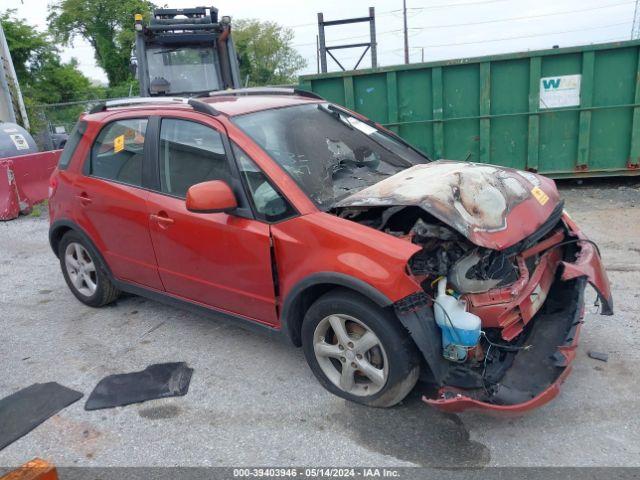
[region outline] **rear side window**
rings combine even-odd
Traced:
[[[91,156],[90,175],[139,187],[142,183],[142,169],[144,154],[144,147],[147,124],[147,119],[128,119],[112,122],[102,129],[92,148]]]
[[[173,119],[164,119],[161,124],[159,158],[159,167],[161,191],[174,196],[185,197],[189,187],[195,184],[211,180],[222,180],[229,182],[231,176],[221,134],[213,129],[204,125],[190,121]]]
[[[59,169],[63,170],[67,168],[74,153],[78,145],[86,130],[87,124],[83,121],[78,121],[72,130],[66,143],[63,151],[61,154],[58,165]]]

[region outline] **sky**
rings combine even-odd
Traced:
[[[410,62],[430,61],[551,48],[555,45],[562,47],[630,39],[636,0],[452,0],[407,0],[410,53]],[[222,15],[229,15],[233,18],[252,18],[273,21],[293,29],[295,34],[293,45],[307,61],[307,66],[300,73],[316,73],[317,12],[323,12],[325,20],[367,16],[369,6],[375,7],[379,67],[404,63],[402,27],[402,0],[324,0],[320,1],[298,0],[215,0],[214,5]],[[77,58],[81,71],[97,82],[106,83],[106,75],[95,63],[92,47],[85,41],[76,38],[72,46],[61,48],[63,59]],[[47,7],[51,0],[0,0],[0,11],[15,7],[20,15],[41,30],[46,29]],[[368,42],[368,23],[326,27],[326,45]],[[350,49],[333,52],[347,70],[353,68],[362,50]],[[200,0],[167,0],[167,6],[174,8],[190,7],[207,3]],[[328,71],[340,70],[338,66],[328,57]],[[368,53],[363,60],[360,68],[372,66]]]

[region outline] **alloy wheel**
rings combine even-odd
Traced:
[[[370,396],[381,390],[386,384],[388,377],[388,359],[383,346],[376,334],[361,321],[353,317],[342,314],[333,314],[322,319],[318,324],[314,332],[313,346],[316,359],[320,367],[329,380],[342,390],[350,394],[358,396]]]
[[[65,252],[65,267],[72,284],[77,291],[84,296],[91,297],[96,291],[98,282],[97,277],[96,265],[86,248],[79,243],[72,242],[67,245]]]

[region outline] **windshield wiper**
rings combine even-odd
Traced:
[[[417,154],[429,162],[433,161],[430,158],[418,150],[393,131],[381,131],[378,127],[375,122],[370,119],[354,117],[351,113],[335,105],[330,104],[325,107],[330,113],[339,115],[343,119],[343,123],[351,125],[347,120],[342,117],[342,115],[352,117],[361,122],[375,129],[377,133],[383,137],[387,137],[403,146],[407,149]],[[371,135],[368,135],[370,139],[388,151],[398,156],[398,153],[391,150],[381,142]]]
[[[348,127],[350,130],[354,130],[354,127],[340,114],[339,110],[335,109],[331,105],[327,106],[328,105],[319,104],[318,109],[334,118],[344,125]]]
[[[159,50],[152,53],[155,55],[159,54],[172,53],[181,50],[180,46],[175,48],[162,50]]]

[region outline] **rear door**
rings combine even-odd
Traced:
[[[223,126],[213,119],[198,121],[178,116],[158,119],[157,148],[157,187],[148,195],[149,226],[161,278],[168,293],[211,307],[243,316],[271,325],[276,325],[275,297],[271,266],[269,225],[253,218],[234,164],[230,159],[228,143]],[[184,202],[189,186],[209,180],[224,180],[231,186],[238,200],[240,209],[232,214],[222,213],[194,213],[187,210]]]
[[[102,127],[83,166],[83,175],[79,175],[74,184],[77,220],[94,240],[116,278],[160,290],[164,289],[159,276],[148,229],[148,215],[146,207],[147,192],[143,187],[143,162],[151,140],[147,137],[148,117],[116,119]]]

